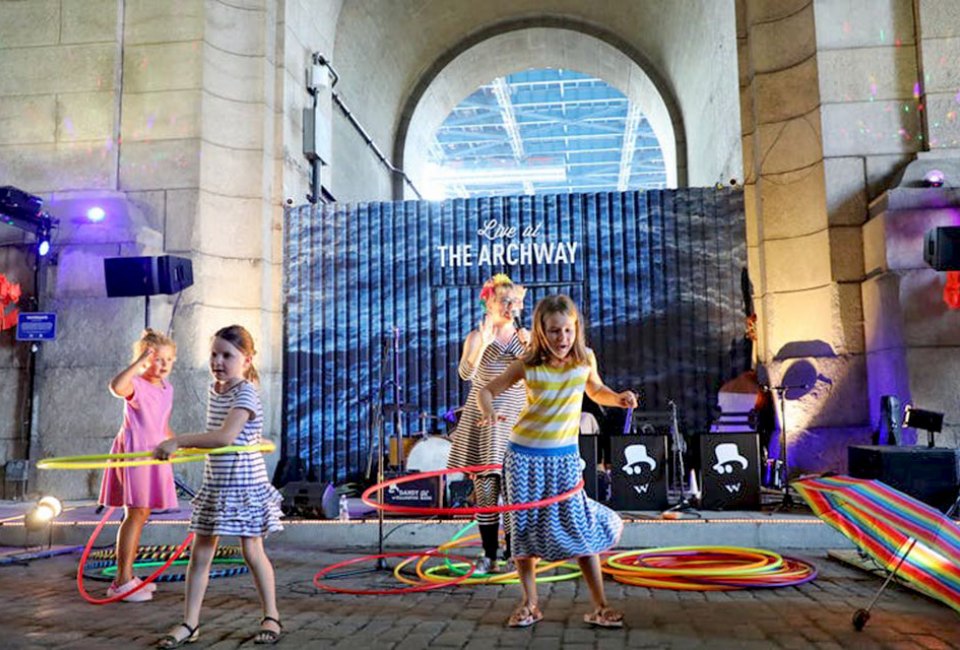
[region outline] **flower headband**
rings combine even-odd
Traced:
[[[480,293],[480,302],[485,304],[488,299],[494,296],[497,286],[514,285],[511,279],[506,273],[498,273],[486,281],[483,286]]]

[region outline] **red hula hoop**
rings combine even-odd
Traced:
[[[116,602],[144,588],[153,581],[161,574],[182,554],[194,537],[193,533],[189,534],[164,565],[160,567],[139,585],[133,589],[114,596],[102,599],[93,598],[85,589],[83,582],[84,569],[94,542],[97,538],[106,522],[117,508],[111,506],[106,512],[89,539],[80,558],[77,576],[77,585],[80,595],[88,602],[95,605],[102,605]]]
[[[361,499],[368,506],[387,512],[426,515],[460,515],[491,514],[532,509],[544,507],[569,499],[583,489],[584,481],[580,480],[573,488],[560,494],[536,501],[526,503],[466,508],[424,508],[386,504],[373,501],[370,497],[374,492],[378,492],[393,485],[397,485],[421,479],[456,473],[480,473],[486,471],[501,469],[503,465],[491,464],[428,471],[391,479],[367,488],[362,494]]]
[[[361,556],[336,563],[317,572],[312,580],[315,587],[329,592],[356,595],[400,595],[427,591],[457,585],[469,579],[474,573],[476,569],[473,560],[464,556],[456,555],[433,551],[426,551],[418,553],[399,552]],[[397,558],[398,557],[408,558],[425,557],[452,558],[469,564],[470,568],[464,575],[450,581],[433,583],[427,583],[404,588],[371,590],[357,589],[348,589],[328,586],[321,583],[324,576],[337,569],[368,560],[375,559]]]

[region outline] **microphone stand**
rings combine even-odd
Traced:
[[[683,455],[686,451],[686,444],[679,431],[677,412],[677,404],[672,400],[668,400],[668,404],[671,408],[672,418],[671,436],[673,445],[673,460],[671,469],[677,471],[679,494],[679,499],[678,503],[664,511],[663,513],[679,511],[696,511],[697,509],[686,494],[684,485],[685,471]]]
[[[779,385],[766,388],[777,392],[781,415],[780,422],[781,431],[780,456],[781,465],[780,469],[781,489],[782,493],[781,500],[774,508],[771,513],[794,509],[800,505],[793,498],[789,491],[789,472],[785,410],[785,394],[787,390],[794,389],[804,390],[809,388],[810,384],[797,384],[795,385]]]

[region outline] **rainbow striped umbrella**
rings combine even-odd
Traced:
[[[889,571],[893,571],[921,591],[960,611],[960,526],[941,512],[879,481],[841,476],[801,479],[791,483],[809,504],[817,516],[837,529]]]

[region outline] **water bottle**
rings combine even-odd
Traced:
[[[339,517],[338,517],[340,521],[349,521],[350,517],[347,498],[346,494],[342,494],[339,499]]]

